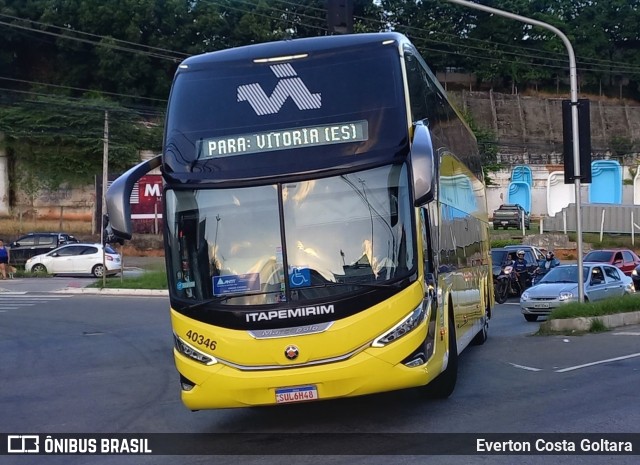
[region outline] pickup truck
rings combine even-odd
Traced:
[[[529,229],[530,223],[530,216],[528,212],[526,212],[522,206],[518,204],[504,204],[494,211],[493,220],[493,225],[494,229],[499,229],[500,226],[506,229],[513,227],[517,229],[521,228],[522,215],[524,215],[524,224],[526,229]]]

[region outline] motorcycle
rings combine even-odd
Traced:
[[[547,261],[542,260],[538,262],[538,266],[535,271],[532,281],[532,285],[538,284],[545,275],[552,269],[561,263],[558,261],[552,262],[549,266],[545,266]]]
[[[497,276],[494,277],[494,292],[496,302],[500,304],[506,302],[509,297],[519,297],[530,284],[529,273],[525,271],[519,273],[515,271],[512,265],[505,265]]]

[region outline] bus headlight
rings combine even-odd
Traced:
[[[194,360],[206,365],[212,365],[217,363],[217,360],[213,357],[200,351],[191,345],[187,343],[180,338],[174,333],[174,345],[177,351],[183,355]]]
[[[422,302],[417,308],[408,315],[401,321],[387,332],[373,340],[371,347],[382,347],[402,337],[417,327],[425,319],[425,313]]]

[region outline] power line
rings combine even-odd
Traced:
[[[39,86],[53,87],[62,89],[75,90],[86,92],[94,92],[107,95],[129,98],[135,99],[157,101],[157,102],[166,103],[167,101],[166,99],[162,99],[125,94],[111,92],[98,90],[94,89],[87,89],[75,87],[58,85],[54,84],[32,81],[0,76],[0,80],[16,82]]]
[[[181,56],[183,59],[191,55],[187,53],[181,52],[164,48],[147,45],[106,36],[82,31],[65,27],[61,27],[53,24],[41,22],[25,18],[18,17],[6,14],[0,13],[0,17],[3,17],[15,20],[24,21],[28,21],[31,23],[46,27],[57,29],[66,32],[72,32],[76,34],[96,38],[101,40],[106,39],[112,40],[115,42],[138,47],[142,47],[146,49],[160,52],[164,52]],[[38,33],[40,30],[36,30]]]
[[[31,31],[36,33],[48,35],[79,42],[107,48],[120,51],[125,51],[135,53],[154,58],[157,58],[174,62],[179,62],[183,60],[180,58],[146,51],[117,45],[108,43],[103,41],[99,42],[78,37],[74,37],[66,34],[61,34],[49,31],[46,31],[13,23],[9,23],[4,21],[0,21],[0,24],[8,27]],[[111,40],[115,41],[117,40],[106,36],[100,36],[105,40]],[[72,30],[71,30],[71,32],[77,32]]]
[[[56,96],[57,101],[51,99],[51,94],[32,91],[27,91],[0,87],[0,92],[40,97],[48,100],[32,100],[24,99],[20,102],[33,103],[41,105],[60,106],[67,108],[70,106],[80,109],[95,110],[108,110],[113,112],[130,113],[135,113],[139,115],[159,117],[165,114],[164,109],[158,109],[154,107],[134,107],[121,105],[121,109],[108,104],[108,101],[101,105],[97,101],[93,99],[70,97],[61,98]]]

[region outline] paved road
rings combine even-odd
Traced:
[[[270,444],[283,444],[283,454],[287,454],[285,439],[293,433],[434,433],[441,432],[477,434],[515,432],[639,432],[640,404],[637,400],[640,383],[640,357],[627,357],[640,351],[640,328],[576,337],[532,337],[539,323],[526,323],[515,305],[497,306],[489,340],[484,346],[470,348],[461,355],[459,381],[452,398],[444,401],[427,400],[418,389],[358,398],[278,407],[189,412],[180,402],[177,374],[172,359],[172,340],[167,299],[30,293],[0,295],[0,306],[7,305],[0,315],[0,364],[4,378],[0,386],[0,431],[28,433],[112,432],[188,432],[203,447],[209,439],[193,433],[266,433]],[[389,457],[347,456],[294,457],[249,455],[237,457],[217,456],[213,464],[343,463],[348,464],[390,463],[487,464],[636,464],[637,457],[553,456],[501,456],[497,457],[441,456],[433,458],[405,455]],[[86,463],[212,464],[211,457],[104,457],[96,458],[59,456],[7,461],[1,463],[81,464]],[[248,442],[245,450],[260,455],[260,445]],[[332,453],[328,442],[326,454]]]

